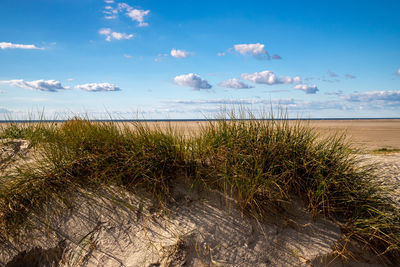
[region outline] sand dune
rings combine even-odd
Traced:
[[[52,208],[57,203],[50,203],[44,207],[45,212],[44,216],[31,215],[29,219],[32,228],[25,229],[22,237],[0,242],[0,266],[28,266],[33,263],[43,266],[327,266],[343,266],[343,262],[336,256],[335,247],[343,237],[337,225],[323,218],[313,218],[303,207],[300,201],[289,210],[282,220],[277,220],[273,213],[267,222],[260,222],[242,214],[234,200],[228,200],[221,193],[212,191],[187,193],[190,189],[177,185],[173,193],[178,202],[162,212],[153,208],[155,204],[152,199],[140,194],[134,195],[118,188],[104,188],[100,192],[80,191],[73,198],[72,208],[55,212]],[[384,163],[383,179],[399,183],[400,156],[395,154],[389,156],[363,155],[373,162],[380,161]],[[26,162],[23,158],[30,144],[17,140],[15,142],[8,140],[3,150],[8,151],[15,164]],[[358,263],[347,261],[345,266],[381,266],[377,264],[372,264],[369,256],[358,254]]]

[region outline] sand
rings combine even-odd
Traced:
[[[360,148],[363,148],[368,151],[383,148],[400,149],[400,119],[389,119],[387,120],[343,120],[321,121],[312,121],[309,123],[320,131],[326,133],[330,133],[336,131],[346,131],[348,135],[356,146]]]

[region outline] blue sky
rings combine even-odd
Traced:
[[[111,115],[115,118],[135,118],[138,112],[148,119],[168,118],[175,119],[211,117],[224,106],[239,105],[256,110],[272,105],[280,105],[288,109],[291,117],[400,117],[400,36],[400,1],[228,1],[82,0],[1,0],[0,6],[0,117],[26,118],[44,110],[47,119],[85,113],[94,118],[103,118]]]

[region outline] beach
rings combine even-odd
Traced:
[[[396,149],[400,149],[400,119],[357,119],[335,120],[326,119],[328,120],[303,120],[302,123],[309,124],[323,134],[332,134],[336,132],[342,133],[346,133],[347,135],[357,148],[370,152],[374,150],[383,148]],[[210,122],[200,121],[173,121],[171,122],[148,122],[149,125],[157,125],[164,129],[169,125],[186,135],[196,135],[201,127],[206,125]],[[296,121],[289,121],[293,125]],[[123,123],[121,124],[129,125],[129,123]]]

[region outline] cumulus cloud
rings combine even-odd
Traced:
[[[109,28],[102,28],[104,29],[100,29],[99,32],[100,35],[105,35],[106,37],[106,41],[110,41],[109,42],[113,39],[117,40],[130,39],[131,39],[135,36],[132,34],[128,34],[124,33],[114,32]]]
[[[104,11],[102,11],[106,14],[105,18],[108,19],[115,19],[117,18],[119,13],[123,13],[127,16],[132,20],[138,22],[138,27],[143,27],[148,26],[148,23],[144,21],[144,17],[148,15],[150,12],[150,10],[146,10],[136,9],[125,3],[119,3],[115,9],[111,6],[106,6]],[[104,1],[108,4],[112,4],[115,2],[112,0],[108,1]]]
[[[135,9],[133,8],[129,5],[125,3],[122,3],[118,4],[118,10],[121,12],[125,12],[125,13],[130,19],[139,23],[138,25],[139,27],[143,27],[148,26],[148,22],[147,24],[144,20],[144,17],[148,15],[150,12],[150,10],[145,10]]]
[[[245,89],[254,88],[254,87],[247,84],[238,80],[239,79],[234,78],[232,79],[226,80],[219,83],[219,86],[227,88],[241,89]]]
[[[118,40],[126,39],[130,39],[134,37],[134,35],[132,34],[120,33],[116,32],[112,32],[111,35],[112,38]]]
[[[30,81],[25,81],[21,79],[22,80],[16,80],[0,81],[0,85],[1,83],[6,84],[8,84],[12,86],[31,90],[35,90],[51,92],[56,92],[60,90],[65,90],[70,89],[70,87],[64,86],[58,81],[54,80],[42,80]]]
[[[44,48],[40,48],[35,46],[36,45],[28,44],[16,44],[9,42],[0,42],[0,48],[4,50],[5,49],[26,49],[33,50],[31,49],[40,50],[44,50]]]
[[[145,10],[133,9],[127,13],[127,16],[131,18],[133,20],[138,22],[139,23],[138,25],[139,27],[143,27],[148,26],[148,23],[146,22],[144,22],[144,16],[148,15],[150,12],[150,10]]]
[[[121,89],[113,84],[107,83],[86,83],[88,84],[76,85],[75,88],[78,89],[91,92],[103,92],[116,91],[120,91]]]
[[[217,56],[224,56],[227,54],[224,52],[219,52],[218,51]]]
[[[191,54],[192,53],[183,50],[173,49],[172,49],[170,53],[172,57],[179,58],[185,58],[190,56]]]
[[[400,68],[399,68],[396,73],[397,76],[400,76]]]
[[[105,3],[110,4],[114,3],[114,0],[105,0]]]
[[[181,75],[175,77],[174,80],[175,83],[179,85],[184,86],[190,87],[194,90],[207,89],[213,88],[212,87],[206,80],[202,79],[199,75],[191,73],[187,74]]]
[[[305,92],[307,94],[316,94],[319,90],[316,85],[299,84],[298,84],[293,87],[296,90],[301,90]]]
[[[398,102],[399,105],[400,103],[400,91],[371,91],[369,92],[365,92],[352,94],[343,96],[344,99],[351,102],[368,102],[381,101]]]
[[[354,79],[357,77],[351,74],[345,74],[345,77],[349,79]]]
[[[277,84],[285,84],[300,83],[301,81],[301,77],[297,76],[293,77],[287,76],[280,76],[278,77],[274,72],[267,70],[265,71],[252,73],[250,74],[245,73],[240,76],[245,80],[248,80],[258,84],[276,85]]]
[[[253,56],[257,58],[261,58],[265,57],[269,58],[268,52],[265,49],[265,45],[260,43],[256,43],[254,44],[238,44],[234,45],[233,49],[237,52],[238,52],[242,55],[249,55]]]

